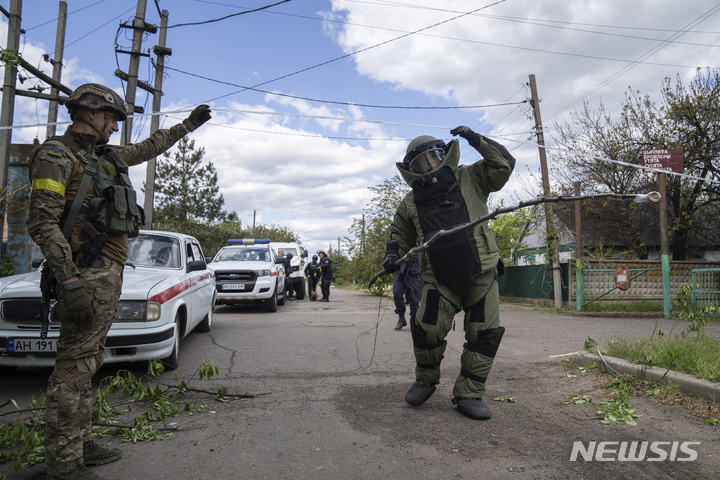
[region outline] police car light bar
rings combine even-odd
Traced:
[[[231,245],[235,245],[239,244],[243,245],[264,244],[268,244],[272,241],[269,239],[227,239],[227,243]]]

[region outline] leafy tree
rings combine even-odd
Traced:
[[[501,258],[506,260],[511,259],[513,251],[528,247],[521,241],[524,234],[530,229],[533,222],[537,217],[537,208],[530,209],[526,208],[499,216],[488,223],[495,233]],[[500,202],[499,208],[503,208],[503,202]]]
[[[675,148],[684,150],[684,173],[697,178],[667,176],[667,201],[670,235],[670,249],[674,260],[686,259],[690,238],[694,238],[701,242],[718,244],[720,240],[720,222],[717,214],[720,209],[720,189],[714,184],[704,180],[720,181],[720,71],[699,69],[686,86],[678,75],[674,81],[669,77],[664,78],[661,89],[662,102],[658,104],[638,91],[629,90],[618,118],[611,117],[602,105],[595,111],[586,103],[582,110],[573,114],[572,121],[558,127],[557,139],[566,152],[558,154],[561,161],[557,174],[565,181],[564,190],[571,191],[571,181],[583,180],[583,190],[610,191],[621,193],[641,193],[657,189],[654,174],[650,175],[639,169],[597,160],[599,156],[636,164],[642,164],[641,150],[653,148]],[[621,206],[616,206],[619,217],[631,218],[632,212]]]
[[[171,152],[165,152],[157,164],[157,171],[155,183],[156,201],[155,219],[161,222],[169,220],[184,223],[191,219],[198,221],[214,222],[225,218],[226,213],[223,209],[224,201],[217,182],[217,173],[211,160],[204,164],[203,159],[205,152],[204,148],[195,149],[195,142],[185,137],[177,143],[177,148],[171,158]]]
[[[398,206],[409,189],[398,174],[386,179],[380,184],[367,188],[375,194],[366,207],[362,217],[354,219],[350,229],[350,236],[345,238],[349,258],[341,263],[338,268],[339,275],[346,281],[362,284],[366,284],[375,272],[379,271],[385,252],[385,245],[389,238],[389,227]]]

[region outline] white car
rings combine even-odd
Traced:
[[[269,246],[277,256],[282,251],[284,255],[292,254],[291,264],[292,272],[286,272],[286,276],[292,280],[292,286],[296,299],[301,300],[304,298],[306,289],[305,286],[305,279],[304,270],[307,260],[308,254],[306,249],[298,243],[294,242],[276,242],[272,241]]]
[[[162,360],[170,370],[177,367],[181,340],[193,330],[207,332],[212,326],[215,297],[214,273],[206,264],[201,248],[197,240],[191,236],[169,232],[141,230],[138,236],[129,239],[129,253],[123,275],[123,285],[115,320],[109,330],[105,345],[104,363],[145,361],[152,358]],[[40,339],[40,271],[33,271],[29,273],[0,278],[0,366],[37,367],[53,367],[59,332],[59,323],[51,322],[46,340]]]
[[[270,239],[229,239],[229,246],[224,247],[219,250],[209,265],[215,272],[217,304],[263,303],[269,312],[277,312],[277,306],[285,304],[285,271],[283,266],[279,263],[276,255],[269,246]]]

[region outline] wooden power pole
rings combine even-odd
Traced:
[[[55,82],[60,83],[61,79],[63,57],[64,55],[64,46],[67,16],[67,1],[60,1],[59,6],[58,19],[56,33],[55,47],[53,57],[48,59],[51,63],[53,67],[52,78]],[[56,135],[56,125],[58,114],[58,101],[50,100],[48,110],[48,124],[46,130],[46,139]],[[54,97],[59,95],[59,89],[55,86],[51,86],[50,95]]]
[[[160,120],[159,113],[161,109],[162,85],[164,70],[164,59],[166,55],[172,55],[172,50],[166,47],[166,42],[168,18],[168,10],[162,10],[161,15],[161,21],[159,37],[159,43],[152,49],[157,56],[154,85],[152,113],[150,129],[151,134],[158,130]],[[145,219],[145,229],[152,229],[154,202],[154,188],[156,165],[156,159],[152,158],[147,162],[144,205]]]
[[[552,273],[554,296],[554,307],[562,307],[562,288],[558,246],[558,237],[554,222],[553,211],[553,206],[549,201],[544,204],[546,218],[548,254],[547,257],[550,262],[550,266]],[[550,188],[546,154],[543,129],[539,105],[539,100],[537,91],[535,75],[530,73],[529,79],[531,94],[531,104],[533,108],[541,168],[543,192],[544,196],[550,196]]]
[[[7,195],[10,148],[12,140],[12,129],[4,128],[0,130],[0,235],[0,244],[4,237],[4,225]],[[0,116],[0,127],[6,127],[11,127],[13,122],[17,69],[15,64],[6,63],[4,69],[4,77]],[[20,28],[22,8],[22,0],[11,0],[9,12],[6,12],[8,19],[8,30],[6,46],[6,50],[16,56],[18,55],[20,36]]]

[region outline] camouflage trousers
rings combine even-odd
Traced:
[[[113,321],[121,291],[123,265],[105,258],[105,266],[100,268],[80,268],[80,279],[87,293],[92,297],[93,319],[90,324],[74,324],[63,320],[62,286],[58,285],[59,312],[61,321],[59,345],[54,370],[50,376],[47,390],[46,423],[46,458],[48,474],[59,474],[73,471],[82,460],[84,442],[91,439],[92,407],[94,397],[92,389],[92,377],[102,365],[106,335]]]
[[[499,326],[499,293],[496,270],[492,270],[484,273],[475,278],[469,292],[461,297],[443,285],[425,283],[415,321],[411,321],[411,330],[416,361],[416,379],[423,384],[432,385],[439,383],[440,377],[440,366],[447,343],[445,339],[453,325],[455,314],[462,309],[464,313],[463,325],[465,334],[460,372],[456,379],[453,391],[453,400],[468,398],[482,398],[485,392],[485,383],[490,371],[504,331],[504,327]]]

